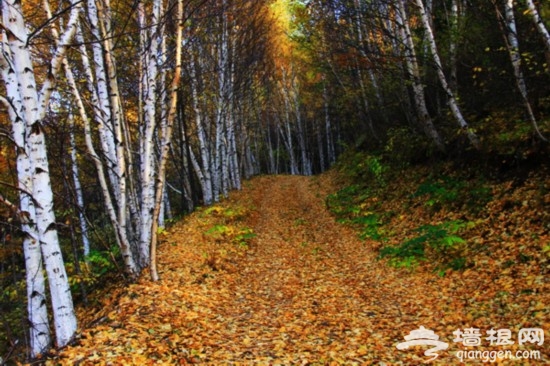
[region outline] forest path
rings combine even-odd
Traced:
[[[387,332],[405,321],[414,323],[420,308],[410,309],[408,296],[414,296],[398,277],[375,259],[372,250],[357,238],[357,233],[337,223],[325,208],[323,189],[318,179],[295,176],[279,176],[256,178],[248,194],[255,209],[248,222],[257,234],[254,244],[241,264],[230,291],[236,296],[222,308],[241,334],[231,338],[228,348],[233,350],[237,360],[273,361],[278,360],[292,362],[362,361],[380,359],[380,352],[387,352],[389,357],[396,352],[389,345],[395,332]]]
[[[258,364],[379,364],[382,360],[388,364],[419,364],[426,359],[423,348],[401,352],[394,347],[412,330],[424,326],[449,341],[453,331],[463,325],[457,320],[465,317],[461,308],[467,301],[468,293],[463,293],[464,301],[450,299],[451,284],[441,289],[441,282],[432,275],[410,274],[388,267],[378,260],[369,242],[360,241],[354,231],[336,222],[325,207],[325,197],[334,187],[326,177],[262,176],[245,183],[244,189],[218,205],[200,209],[163,233],[159,254],[160,282],[153,283],[145,278],[124,288],[115,287],[101,302],[102,310],[92,315],[85,309],[80,315],[81,323],[87,323],[77,344],[64,350],[56,360],[56,364],[170,364],[238,362]],[[235,243],[235,231],[252,229],[256,235],[246,248]],[[446,352],[436,361],[451,365],[457,359]]]

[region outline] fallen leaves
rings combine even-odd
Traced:
[[[425,360],[421,346],[406,352],[395,349],[406,334],[422,325],[436,332],[454,351],[441,352],[436,364],[459,364],[454,352],[462,348],[452,342],[453,330],[476,326],[484,330],[501,327],[511,328],[515,331],[527,326],[550,328],[548,313],[548,270],[540,260],[509,264],[510,251],[518,250],[505,241],[495,250],[499,255],[477,254],[475,267],[438,277],[428,271],[413,272],[391,268],[377,260],[372,243],[359,241],[355,232],[335,222],[325,209],[323,199],[331,184],[316,178],[280,176],[255,178],[245,189],[218,205],[191,215],[168,230],[159,249],[160,283],[153,283],[145,279],[107,294],[100,312],[80,316],[97,320],[82,330],[78,343],[65,349],[48,363],[59,365],[140,365],[208,363],[361,365],[378,364],[419,364]],[[230,241],[204,234],[215,225],[237,225],[251,228],[256,235],[246,249]],[[502,226],[493,227],[493,234],[478,235],[478,239],[487,245],[493,243],[495,236],[503,235]],[[521,245],[542,247],[549,244],[544,230],[535,232],[540,239],[534,244],[527,239]],[[523,253],[534,258],[537,254],[524,247]],[[506,217],[507,222],[520,219],[512,213]],[[487,221],[502,220],[498,214]],[[512,228],[509,235],[519,235]],[[523,210],[531,207],[520,203]]]

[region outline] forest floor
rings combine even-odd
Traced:
[[[246,182],[242,191],[231,193],[230,197],[218,205],[200,209],[164,231],[158,259],[161,281],[154,283],[145,278],[121,288],[113,285],[99,301],[97,310],[81,309],[80,317],[82,328],[79,339],[47,362],[52,365],[130,365],[203,363],[317,365],[334,364],[419,365],[431,358],[423,353],[434,346],[416,346],[402,350],[395,348],[412,331],[424,327],[436,333],[449,349],[437,351],[439,357],[430,363],[438,365],[461,364],[458,355],[467,350],[481,351],[477,359],[463,360],[467,363],[481,362],[481,356],[491,357],[491,351],[536,350],[543,359],[501,360],[497,364],[548,364],[550,357],[548,339],[543,346],[529,342],[519,346],[518,333],[521,328],[542,328],[550,338],[548,307],[550,300],[550,285],[544,260],[502,270],[490,257],[485,264],[440,276],[429,270],[394,268],[378,258],[373,240],[360,240],[355,230],[336,221],[326,207],[326,196],[338,189],[334,173],[314,177],[286,176],[261,176]],[[476,327],[481,335],[481,345],[469,348],[454,340],[453,331]],[[490,345],[487,334],[490,330],[511,329],[513,345]],[[548,235],[541,240],[548,243]]]

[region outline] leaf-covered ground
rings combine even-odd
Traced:
[[[452,342],[456,329],[478,328],[482,334],[491,329],[510,329],[516,342],[510,346],[490,346],[486,340],[475,350],[490,351],[526,349],[540,351],[543,360],[500,361],[499,364],[549,364],[549,338],[544,345],[518,345],[517,334],[521,328],[543,328],[550,339],[548,262],[541,258],[512,266],[502,266],[498,256],[505,258],[515,251],[505,245],[529,246],[529,236],[518,235],[517,240],[504,241],[499,253],[480,255],[476,266],[462,271],[450,271],[443,277],[421,268],[415,271],[396,269],[377,259],[376,243],[361,240],[352,229],[336,222],[326,208],[325,197],[336,189],[330,174],[312,178],[291,176],[262,176],[249,181],[242,191],[234,193],[220,205],[198,210],[163,233],[159,254],[160,282],[152,283],[145,278],[123,288],[115,286],[102,298],[99,311],[83,310],[80,316],[83,328],[77,342],[49,360],[49,364],[76,365],[134,365],[211,363],[318,365],[332,364],[415,365],[426,361],[426,345],[400,351],[396,347],[411,331],[423,326],[435,332],[449,347],[432,364],[460,364],[455,352],[467,349],[462,344]],[[541,243],[548,245],[547,230],[541,230],[540,249],[524,250],[524,256],[545,256]],[[485,240],[503,234],[496,232],[479,233],[477,240]],[[394,223],[398,229],[407,219],[397,215]],[[413,208],[408,214],[419,215]],[[511,219],[494,217],[495,221]]]

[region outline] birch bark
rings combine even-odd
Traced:
[[[5,102],[12,124],[12,134],[16,152],[16,165],[18,181],[18,186],[20,193],[21,228],[24,235],[23,244],[26,274],[27,308],[29,327],[29,338],[31,357],[34,358],[45,351],[51,344],[51,339],[46,302],[47,299],[40,247],[39,234],[34,223],[36,217],[34,203],[32,196],[32,182],[30,161],[25,144],[25,126],[24,119],[18,115],[22,108],[19,93],[19,89],[11,60],[10,53],[4,34],[2,45],[2,55],[0,62],[2,77],[6,86],[7,98]]]
[[[406,67],[409,75],[411,79],[414,98],[418,119],[426,134],[435,144],[439,150],[444,151],[445,147],[444,143],[434,125],[427,108],[424,93],[424,87],[420,75],[415,48],[411,33],[405,8],[404,0],[397,0],[396,19],[398,30],[397,35],[404,47],[404,55]]]
[[[537,136],[543,141],[548,141],[542,134],[539,128],[530,103],[525,79],[523,75],[521,61],[521,56],[519,50],[519,41],[517,35],[517,29],[515,20],[513,0],[504,0],[505,19],[507,42],[507,47],[510,59],[513,67],[516,84],[522,98],[529,119]]]
[[[154,135],[157,124],[156,105],[158,96],[157,89],[158,66],[157,59],[160,49],[158,35],[161,6],[161,0],[155,0],[153,4],[153,9],[150,24],[141,24],[141,32],[145,33],[145,39],[148,47],[145,51],[143,64],[145,68],[143,80],[144,84],[142,87],[145,99],[144,104],[143,133],[140,137],[141,167],[140,177],[141,187],[141,225],[140,229],[139,258],[141,268],[146,267],[150,261],[150,256],[151,230],[155,200],[155,164]]]
[[[170,100],[168,112],[162,133],[162,140],[161,155],[159,161],[158,177],[155,194],[155,201],[151,232],[151,245],[150,249],[151,257],[150,268],[151,278],[154,282],[159,280],[156,258],[158,219],[163,198],[165,183],[166,166],[170,149],[173,126],[176,117],[178,96],[177,89],[180,83],[182,68],[182,43],[184,23],[183,14],[183,0],[178,0],[176,17],[177,21],[176,41],[175,60],[176,58],[174,74],[170,89]]]
[[[88,234],[88,228],[85,214],[84,213],[84,198],[80,178],[77,158],[77,154],[75,134],[74,118],[72,112],[69,116],[70,139],[71,157],[73,182],[75,190],[76,200],[81,231],[81,235],[83,247],[83,253],[86,258],[90,253],[90,244]]]
[[[203,120],[202,112],[199,106],[199,99],[197,73],[195,63],[192,56],[189,67],[190,69],[190,76],[191,96],[193,109],[195,116],[195,120],[197,131],[197,137],[199,141],[199,147],[202,166],[202,170],[198,163],[197,159],[193,159],[193,165],[201,183],[201,187],[203,195],[203,201],[205,205],[210,205],[213,201],[212,179],[210,157],[208,142],[204,125]]]
[[[28,173],[31,177],[28,188],[32,188],[32,197],[35,209],[35,223],[42,257],[48,277],[57,345],[62,347],[72,340],[75,334],[77,324],[67,274],[65,269],[59,242],[53,206],[53,196],[50,179],[45,135],[41,124],[46,112],[54,85],[55,79],[67,49],[67,44],[74,35],[76,21],[80,11],[80,5],[73,3],[68,23],[64,32],[58,41],[58,45],[54,50],[48,74],[39,94],[34,73],[31,52],[29,48],[27,30],[20,1],[5,0],[1,2],[4,31],[6,35],[14,76],[18,86],[17,105],[21,107],[15,114],[24,121],[25,135],[25,151],[29,159]]]
[[[126,233],[119,224],[116,209],[112,199],[105,171],[102,160],[96,151],[93,142],[91,124],[82,99],[72,72],[66,59],[64,65],[65,75],[77,106],[78,111],[84,126],[84,136],[87,149],[97,170],[98,178],[106,209],[111,222],[115,230],[115,239],[121,250],[122,257],[125,264],[125,271],[131,278],[135,278],[139,272],[133,257],[130,244]],[[81,49],[81,56],[83,60],[83,65],[89,65],[86,51]],[[91,71],[89,68],[86,73],[91,77]]]
[[[470,142],[476,149],[480,150],[480,143],[478,137],[472,130],[463,116],[457,102],[454,94],[451,88],[447,82],[446,77],[443,71],[443,66],[440,59],[429,19],[425,10],[422,0],[416,0],[416,3],[420,11],[422,22],[423,23],[431,55],[434,62],[437,74],[441,84],[446,93],[449,106],[460,128],[466,132]]]
[[[533,1],[534,0],[525,0],[529,10],[529,12],[535,24],[538,31],[543,39],[548,52],[550,52],[550,34],[543,21]]]

